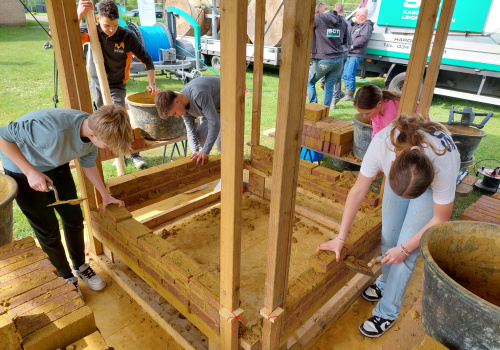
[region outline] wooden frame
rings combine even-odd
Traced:
[[[264,317],[264,332],[261,345],[265,350],[275,348],[275,336],[279,339],[280,347],[285,346],[290,332],[280,337],[285,328],[284,323],[286,315],[282,307],[285,300],[288,287],[289,256],[291,247],[291,234],[299,169],[300,134],[302,130],[308,65],[311,44],[314,1],[290,0],[285,3],[282,57],[278,103],[277,130],[272,182],[272,193],[266,191],[264,178],[253,178],[255,186],[263,197],[270,196],[271,204],[269,229],[272,234],[269,240],[265,301],[261,313]],[[222,168],[222,228],[221,261],[225,262],[221,274],[220,300],[224,307],[220,311],[221,336],[204,326],[200,319],[195,322],[210,336],[210,349],[236,349],[238,345],[238,333],[232,330],[242,310],[238,310],[239,300],[239,286],[241,187],[243,164],[243,126],[244,104],[246,0],[223,2],[222,15],[222,114],[221,118],[223,147],[222,161],[233,166]],[[78,27],[75,3],[62,0],[46,0],[48,15],[52,32],[57,64],[61,77],[62,90],[65,107],[92,112],[92,108]],[[438,8],[439,0],[429,0],[422,3],[408,70],[405,82],[400,112],[413,113],[416,105]],[[161,290],[164,297],[174,300],[174,296],[146,274],[147,269],[142,268],[123,253],[127,247],[120,248],[113,240],[98,232],[93,232],[92,225],[87,225],[90,238],[92,254],[97,257],[104,250],[97,236],[108,246],[113,246],[121,258],[137,268],[155,289]],[[77,168],[82,196],[90,197],[84,205],[84,213],[87,222],[101,228],[103,218],[92,220],[91,215],[95,217],[100,199],[77,162]],[[257,146],[260,141],[260,114],[262,75],[262,66],[256,63],[254,74],[254,98],[252,112],[252,145]],[[429,80],[424,85],[424,95],[419,109],[424,115],[428,111],[440,59],[444,45],[434,45],[430,67],[426,70]],[[442,19],[434,42],[444,42],[455,0],[445,0],[442,11]],[[262,33],[265,1],[259,0],[256,7],[256,62],[263,49]],[[185,212],[199,205],[188,202],[188,207],[175,210]],[[362,256],[367,257],[373,249],[373,241]],[[318,297],[318,303],[326,302],[326,296]],[[145,226],[144,236],[153,237]],[[149,272],[154,274],[160,271],[150,267]],[[120,221],[115,218],[114,225],[118,227]],[[107,222],[105,231],[112,225]]]

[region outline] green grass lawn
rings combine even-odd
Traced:
[[[29,20],[26,27],[18,28],[0,28],[0,95],[0,126],[6,125],[24,114],[33,110],[54,107],[53,97],[54,93],[54,56],[53,49],[44,50],[43,45],[46,41],[51,41],[35,21]],[[432,119],[438,121],[447,121],[451,105],[460,110],[467,106],[473,107],[475,112],[494,112],[495,116],[486,124],[484,131],[489,135],[480,144],[475,154],[476,160],[491,158],[499,158],[498,153],[500,146],[500,107],[451,98],[436,96],[433,101],[430,113]],[[262,104],[262,114],[261,131],[275,127],[277,105],[279,70],[273,66],[264,69]],[[252,89],[253,85],[252,70],[251,65],[246,73],[246,81],[248,92],[245,99],[245,144],[250,140],[251,122]],[[460,197],[456,199],[453,218],[458,219],[463,210],[483,194],[491,194],[477,189],[467,197]],[[335,110],[330,110],[330,116],[351,121],[351,116],[357,112],[351,102],[340,101]],[[15,237],[20,238],[31,234],[31,229],[17,207],[15,211]],[[179,91],[183,86],[181,81],[168,79],[164,76],[157,76],[157,85],[161,90],[170,89]],[[129,79],[127,86],[128,94],[145,91],[147,84],[147,77]],[[163,148],[140,153],[150,166],[162,162]],[[116,171],[109,160],[103,163],[105,178],[116,176]],[[383,86],[383,78],[370,78],[366,80],[358,80],[357,87],[371,82]],[[261,144],[273,148],[274,140],[262,135]],[[137,171],[131,162],[127,162],[127,172]],[[58,93],[60,102],[58,107],[63,108],[62,95],[59,88]],[[331,159],[325,159],[323,165],[332,166]],[[322,101],[322,91],[318,85],[319,100]],[[215,75],[213,71],[207,70],[203,75]],[[245,146],[245,156],[249,157],[249,148]],[[172,146],[168,146],[167,153],[168,158]],[[45,27],[49,24],[41,22]]]

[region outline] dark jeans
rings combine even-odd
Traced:
[[[46,192],[35,191],[31,188],[25,175],[21,173],[14,173],[5,169],[5,173],[15,179],[19,187],[19,191],[16,198],[17,203],[33,229],[41,247],[57,270],[59,276],[65,278],[72,277],[72,271],[68,262],[62,242],[59,227],[59,223],[54,210],[60,215],[67,247],[73,268],[77,269],[85,263],[84,229],[82,212],[79,205],[62,204],[51,207],[46,207],[55,201],[54,191]],[[43,173],[52,180],[60,200],[67,200],[77,198],[76,188],[68,163]]]
[[[341,78],[343,74],[345,62],[347,61],[347,52],[345,52],[343,56],[344,62],[342,66],[341,72],[334,85],[333,96],[333,100],[337,102],[340,100],[340,95],[342,91],[341,86]]]
[[[311,59],[311,63],[309,69],[309,73],[307,91],[309,102],[313,103],[317,103],[317,97],[315,85],[317,81],[321,79],[324,75],[325,79],[325,87],[323,105],[330,106],[332,100],[334,83],[340,75],[343,63],[343,57],[337,57],[339,58],[323,59]]]
[[[356,90],[356,76],[357,70],[360,64],[363,60],[363,57],[348,56],[347,60],[345,63],[344,67],[344,71],[342,75],[342,80],[343,78],[345,87],[350,89],[354,91]]]

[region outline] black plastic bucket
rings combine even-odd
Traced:
[[[179,118],[171,116],[166,119],[161,119],[158,114],[154,101],[154,97],[148,92],[143,92],[130,95],[126,97],[126,101],[128,104],[132,122],[135,126],[141,129],[141,135],[145,138],[151,140],[167,140],[176,138],[182,136],[185,132],[185,126],[182,118]]]
[[[460,154],[461,164],[461,168],[470,164],[474,161],[474,154],[482,138],[488,135],[483,131],[477,128],[461,125],[450,125],[443,123],[448,129],[451,133],[452,138],[456,144]]]
[[[11,177],[4,174],[0,174],[0,246],[10,243],[13,239],[13,202],[17,194],[18,190],[18,186],[16,181]]]
[[[373,130],[370,119],[363,117],[362,113],[356,113],[352,118],[354,123],[353,144],[353,152],[355,156],[362,159],[364,156],[371,141],[371,137]]]
[[[422,308],[422,323],[427,334],[450,349],[500,349],[500,226],[481,222],[455,221],[440,224],[432,227],[425,232],[420,244],[420,251],[424,260],[424,274]]]

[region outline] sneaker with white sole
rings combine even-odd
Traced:
[[[362,295],[365,300],[372,302],[376,302],[380,300],[383,296],[383,292],[378,288],[376,284],[370,286],[363,291]]]
[[[86,284],[91,290],[98,291],[102,290],[106,286],[106,282],[101,276],[96,273],[88,263],[81,265],[78,270],[73,269],[73,274],[81,280],[85,282]]]
[[[78,278],[76,277],[70,277],[65,279],[68,284],[70,283],[74,285],[76,288],[77,293],[83,298],[83,296],[79,287],[78,282]]]
[[[371,338],[377,338],[381,336],[389,329],[394,325],[395,321],[393,320],[385,319],[380,317],[374,316],[365,321],[359,328],[360,332],[366,337]]]
[[[143,159],[139,154],[133,154],[130,156],[134,164],[137,169],[141,169],[145,167],[146,166],[146,162]]]

